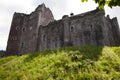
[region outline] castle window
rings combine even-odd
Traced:
[[[45,41],[46,40],[46,36],[44,34],[43,36],[43,41]]]
[[[94,26],[90,25],[91,28]]]
[[[16,30],[19,30],[20,29],[18,25],[16,28]]]
[[[21,45],[21,48],[23,48],[24,44],[23,42]]]
[[[74,28],[75,27],[71,26],[70,31],[73,32]]]
[[[23,32],[27,30],[26,29],[25,26],[22,30]]]

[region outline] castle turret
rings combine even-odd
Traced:
[[[7,45],[8,43],[6,51],[6,55],[14,55],[19,53],[20,51],[20,47],[23,45],[20,45],[21,35],[22,31],[20,30],[24,28],[23,27],[22,25],[24,24],[23,21],[25,17],[26,16],[28,15],[17,13],[15,11],[13,18],[10,31],[8,41]]]

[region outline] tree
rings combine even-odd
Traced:
[[[99,4],[99,8],[102,8],[103,9],[105,5],[106,5],[112,8],[114,6],[120,6],[120,0],[94,0],[92,1],[96,1],[94,2]],[[80,0],[83,2],[87,2],[89,0]]]

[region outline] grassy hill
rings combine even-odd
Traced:
[[[85,46],[81,47],[67,47],[55,50],[50,50],[42,52],[38,52],[25,55],[21,56],[11,56],[3,58],[0,59],[0,80],[120,80],[120,47],[104,47],[88,46]]]

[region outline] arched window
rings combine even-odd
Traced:
[[[94,26],[90,25],[90,29],[91,28]]]
[[[23,32],[27,30],[26,29],[24,26],[22,29]]]
[[[74,27],[72,25],[70,28],[71,33],[72,32],[74,31]]]
[[[18,31],[20,29],[19,26],[16,26],[16,30]]]

